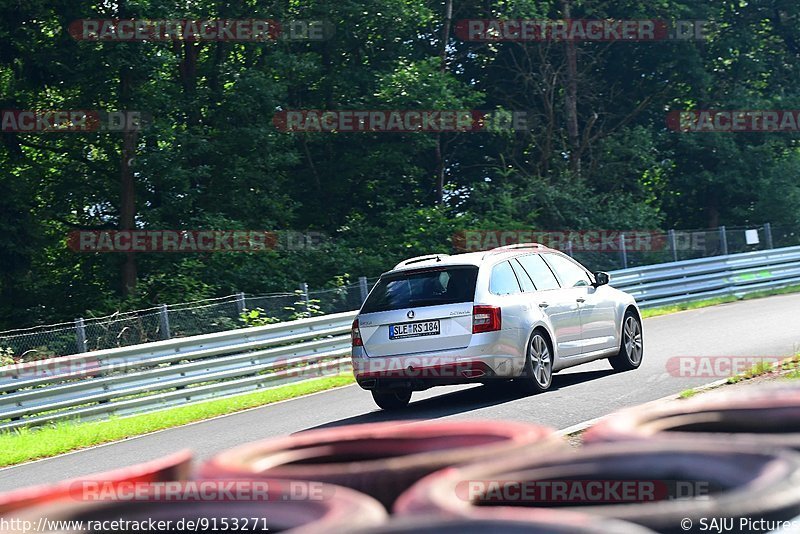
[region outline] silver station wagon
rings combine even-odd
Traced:
[[[604,358],[619,372],[639,368],[643,354],[642,318],[633,297],[608,285],[610,277],[606,272],[593,273],[565,254],[534,243],[501,247],[489,251],[452,255],[435,254],[406,260],[382,275],[368,296],[352,326],[352,356],[355,378],[361,387],[371,391],[376,404],[384,409],[397,409],[408,405],[412,392],[440,385],[512,381],[531,394],[549,389],[555,371]]]

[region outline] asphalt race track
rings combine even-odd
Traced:
[[[369,394],[355,386],[350,386],[95,448],[0,470],[0,491],[75,477],[150,460],[184,448],[192,448],[200,460],[218,451],[249,441],[321,427],[396,419],[408,420],[445,418],[518,420],[547,425],[561,429],[604,415],[617,409],[656,399],[713,381],[718,377],[678,377],[667,372],[667,361],[676,356],[712,357],[717,356],[789,356],[800,349],[800,294],[745,301],[648,319],[644,321],[645,344],[644,360],[640,370],[616,374],[605,360],[567,370],[555,376],[552,389],[544,394],[526,397],[490,392],[484,386],[456,386],[415,393],[410,407],[405,411],[389,415],[378,410]]]

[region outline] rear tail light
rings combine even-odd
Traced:
[[[358,319],[355,319],[352,324],[351,334],[352,346],[354,347],[363,346],[363,344],[360,332],[359,327]]]
[[[501,308],[492,306],[473,306],[473,321],[472,332],[473,334],[485,332],[498,331],[501,329]]]

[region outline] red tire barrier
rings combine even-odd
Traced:
[[[703,518],[748,518],[754,520],[788,520],[800,514],[800,454],[790,450],[773,449],[764,451],[759,448],[710,442],[682,442],[677,440],[595,445],[570,453],[543,455],[535,451],[478,465],[447,469],[424,478],[399,497],[394,508],[398,515],[433,513],[479,518],[498,509],[509,517],[535,519],[542,508],[570,507],[584,513],[629,521],[663,533],[697,532]],[[735,522],[732,532],[754,530]]]
[[[84,534],[88,532],[207,532],[220,531],[243,532],[289,531],[295,533],[318,534],[342,531],[346,529],[371,527],[385,522],[387,514],[383,506],[374,499],[350,489],[321,483],[263,479],[257,480],[197,481],[133,484],[118,491],[104,490],[96,500],[79,500],[74,496],[19,510],[14,515],[15,520],[5,532],[24,533],[39,525],[36,532],[54,532]],[[299,498],[291,492],[294,485],[315,484],[315,494]]]
[[[655,534],[653,531],[632,523],[571,512],[548,510],[540,510],[533,519],[509,518],[500,511],[496,510],[484,518],[444,518],[433,515],[395,518],[382,525],[371,528],[348,531],[352,534],[481,534],[493,533],[514,534]]]
[[[80,490],[80,483],[93,481],[106,483],[114,486],[120,483],[137,482],[160,482],[178,480],[186,480],[190,475],[192,455],[191,451],[186,450],[148,462],[127,467],[51,484],[37,485],[7,492],[0,494],[0,515],[6,515],[13,511],[25,507],[76,495]]]
[[[751,389],[704,393],[698,397],[656,405],[646,405],[620,411],[607,417],[588,430],[584,436],[585,443],[650,439],[656,436],[660,439],[722,439],[739,443],[790,448],[800,451],[800,387],[788,385],[759,387]]]
[[[375,497],[388,508],[399,494],[425,475],[448,466],[508,455],[531,447],[537,450],[552,450],[568,447],[551,429],[534,425],[511,422],[479,421],[448,421],[405,424],[393,422],[357,425],[303,432],[290,436],[244,445],[219,454],[200,469],[201,476],[217,478],[259,476],[300,480],[316,480],[353,488]]]

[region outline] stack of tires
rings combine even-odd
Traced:
[[[458,518],[532,520],[543,510],[575,511],[599,518],[625,521],[661,533],[714,532],[798,532],[800,528],[800,386],[780,385],[717,393],[708,393],[685,401],[644,405],[612,414],[586,432],[581,449],[542,455],[531,449],[517,456],[453,468],[428,475],[399,497],[393,508],[395,515],[410,517],[424,514]]]
[[[457,532],[621,533],[745,532],[777,530],[800,515],[800,387],[777,386],[705,394],[685,401],[637,407],[613,414],[585,432],[583,446],[575,450],[549,428],[521,423],[486,421],[392,422],[319,429],[249,444],[220,453],[192,471],[187,453],[121,471],[0,495],[0,514],[25,520],[141,520],[153,518],[203,527],[197,530],[269,530],[307,533],[324,532],[392,533]],[[260,498],[164,499],[163,483],[264,488]],[[81,494],[87,480],[107,483],[110,497]],[[121,500],[114,491],[134,482],[141,490],[133,499]],[[259,520],[242,529],[241,520]]]

